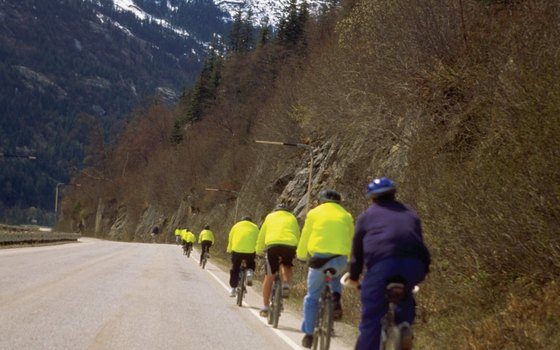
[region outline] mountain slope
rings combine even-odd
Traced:
[[[71,173],[81,166],[85,144],[93,127],[99,127],[105,135],[119,129],[119,124],[130,110],[147,97],[157,95],[172,103],[195,78],[207,53],[207,41],[196,38],[188,32],[211,39],[214,31],[224,33],[228,27],[222,20],[223,14],[209,1],[192,4],[184,6],[183,11],[194,14],[210,6],[215,12],[207,12],[213,19],[202,17],[199,22],[185,15],[183,29],[167,28],[155,21],[141,20],[133,14],[115,9],[111,1],[102,1],[95,3],[65,0],[38,0],[18,2],[0,1],[0,153],[37,155],[37,162],[27,162],[16,159],[0,158],[0,220],[7,219],[9,208],[37,207],[48,211],[53,209],[54,188],[58,182],[67,182]],[[189,23],[193,29],[188,31]]]

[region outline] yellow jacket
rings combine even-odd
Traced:
[[[308,256],[312,256],[317,253],[322,254],[327,254],[344,255],[350,258],[354,228],[353,216],[339,204],[331,202],[327,202],[309,211],[306,218],[297,250],[297,258],[301,260],[307,260]]]
[[[189,243],[195,243],[196,241],[196,237],[193,232],[189,231],[187,231],[186,236],[186,242]]]
[[[256,247],[257,254],[262,254],[266,246],[281,244],[296,247],[300,236],[300,229],[296,217],[291,212],[283,210],[279,210],[268,214],[263,223],[259,232]]]
[[[254,253],[255,251],[256,243],[259,232],[258,226],[248,220],[244,220],[235,224],[231,229],[229,233],[227,251],[229,253],[233,252],[240,253]]]
[[[187,230],[185,229],[180,229],[179,232],[180,230],[179,234],[181,238],[181,240],[187,242]]]
[[[180,232],[182,231],[178,228],[176,228],[175,231],[175,236],[181,236]]]
[[[198,241],[199,245],[203,240],[207,240],[212,242],[213,245],[215,241],[213,232],[211,230],[205,229],[200,233]]]

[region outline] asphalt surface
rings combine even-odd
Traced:
[[[302,315],[287,309],[281,316],[279,329],[272,329],[258,314],[262,296],[254,288],[250,288],[243,307],[238,307],[227,291],[228,274],[210,262],[204,271],[198,265],[198,255],[195,251],[188,260],[177,245],[169,245],[109,242],[82,237],[78,243],[51,246],[5,249],[0,250],[0,349],[257,349],[299,349],[302,334],[299,330]],[[352,337],[336,337],[330,349],[352,349]]]

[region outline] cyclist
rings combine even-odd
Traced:
[[[307,280],[307,293],[304,299],[304,318],[301,329],[305,334],[302,340],[302,347],[310,348],[313,342],[313,334],[318,307],[318,301],[325,284],[324,269],[333,267],[336,271],[331,281],[333,291],[334,313],[334,319],[342,318],[341,297],[342,289],[340,277],[347,264],[351,251],[352,238],[354,233],[354,224],[352,215],[340,205],[341,195],[335,190],[322,190],[319,195],[319,205],[308,213],[305,221],[297,251],[297,259],[302,260],[309,260],[309,268]]]
[[[268,317],[268,306],[271,294],[272,285],[276,274],[279,268],[279,256],[282,260],[283,283],[282,296],[287,298],[289,295],[289,284],[292,274],[292,268],[300,233],[299,225],[296,218],[288,209],[287,204],[281,203],[275,207],[273,211],[267,215],[260,229],[256,245],[256,254],[265,256],[266,272],[263,283],[263,307],[260,311],[260,316],[264,317]]]
[[[423,281],[429,270],[430,254],[423,240],[420,219],[414,211],[395,199],[396,187],[393,181],[385,177],[381,177],[372,181],[368,184],[366,196],[372,200],[372,205],[358,217],[356,226],[349,272],[344,277],[345,285],[352,287],[357,287],[364,264],[368,267],[361,285],[362,314],[359,329],[360,333],[356,346],[356,350],[373,349],[379,349],[380,341],[381,321],[388,308],[385,297],[386,282],[396,276],[406,279],[406,296],[397,311],[397,322],[404,322],[413,323],[415,316],[415,303],[412,293],[413,287]],[[402,336],[407,348],[412,346],[412,332]]]
[[[185,255],[187,250],[187,230],[183,229],[179,229],[179,233],[183,250],[183,254]]]
[[[210,248],[214,243],[215,241],[213,232],[210,230],[210,226],[208,224],[204,226],[204,228],[199,235],[198,242],[200,245],[201,243],[201,248],[200,263],[202,263],[202,260],[205,252],[209,253],[207,254],[208,258],[210,257],[209,254]]]
[[[181,241],[181,229],[177,228],[176,228],[174,232],[176,244],[179,245]]]
[[[241,220],[232,227],[229,233],[227,251],[227,253],[231,253],[232,268],[230,270],[230,278],[229,283],[231,288],[230,297],[236,297],[236,291],[239,281],[239,274],[242,260],[246,260],[247,270],[247,285],[251,287],[252,283],[253,272],[255,268],[255,248],[259,230],[257,226],[252,222],[252,218],[248,216],[243,216]]]
[[[185,251],[187,251],[190,249],[192,249],[193,245],[196,241],[196,238],[194,234],[187,227],[185,231],[184,229]]]

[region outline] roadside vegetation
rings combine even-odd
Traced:
[[[199,226],[209,221],[219,235],[215,252],[224,251],[236,201],[234,196],[204,192],[205,186],[241,190],[243,211],[258,220],[270,210],[279,196],[295,204],[300,198],[286,197],[286,186],[305,166],[305,154],[255,146],[254,139],[306,142],[322,150],[327,145],[336,152],[332,160],[316,159],[323,168],[314,180],[317,193],[321,187],[337,187],[345,197],[345,206],[356,216],[366,207],[361,190],[372,176],[386,175],[398,181],[400,199],[416,208],[424,222],[425,238],[433,254],[433,268],[419,295],[416,341],[418,349],[560,349],[560,84],[560,3],[555,1],[425,0],[352,0],[325,11],[319,19],[308,18],[304,7],[288,7],[282,29],[273,38],[265,32],[223,57],[210,57],[196,84],[173,110],[156,101],[135,111],[118,142],[112,147],[93,134],[88,166],[77,178],[84,188],[66,195],[63,207],[66,228],[83,221],[90,234],[104,235],[93,228],[101,205],[109,229],[123,212],[127,218],[121,240],[144,240],[137,224],[150,207],[157,207],[168,243],[172,241],[173,225]],[[358,295],[345,293],[346,317],[354,323],[359,319]],[[303,295],[305,283],[299,270],[295,289]],[[171,220],[181,206],[186,207],[181,217]]]

